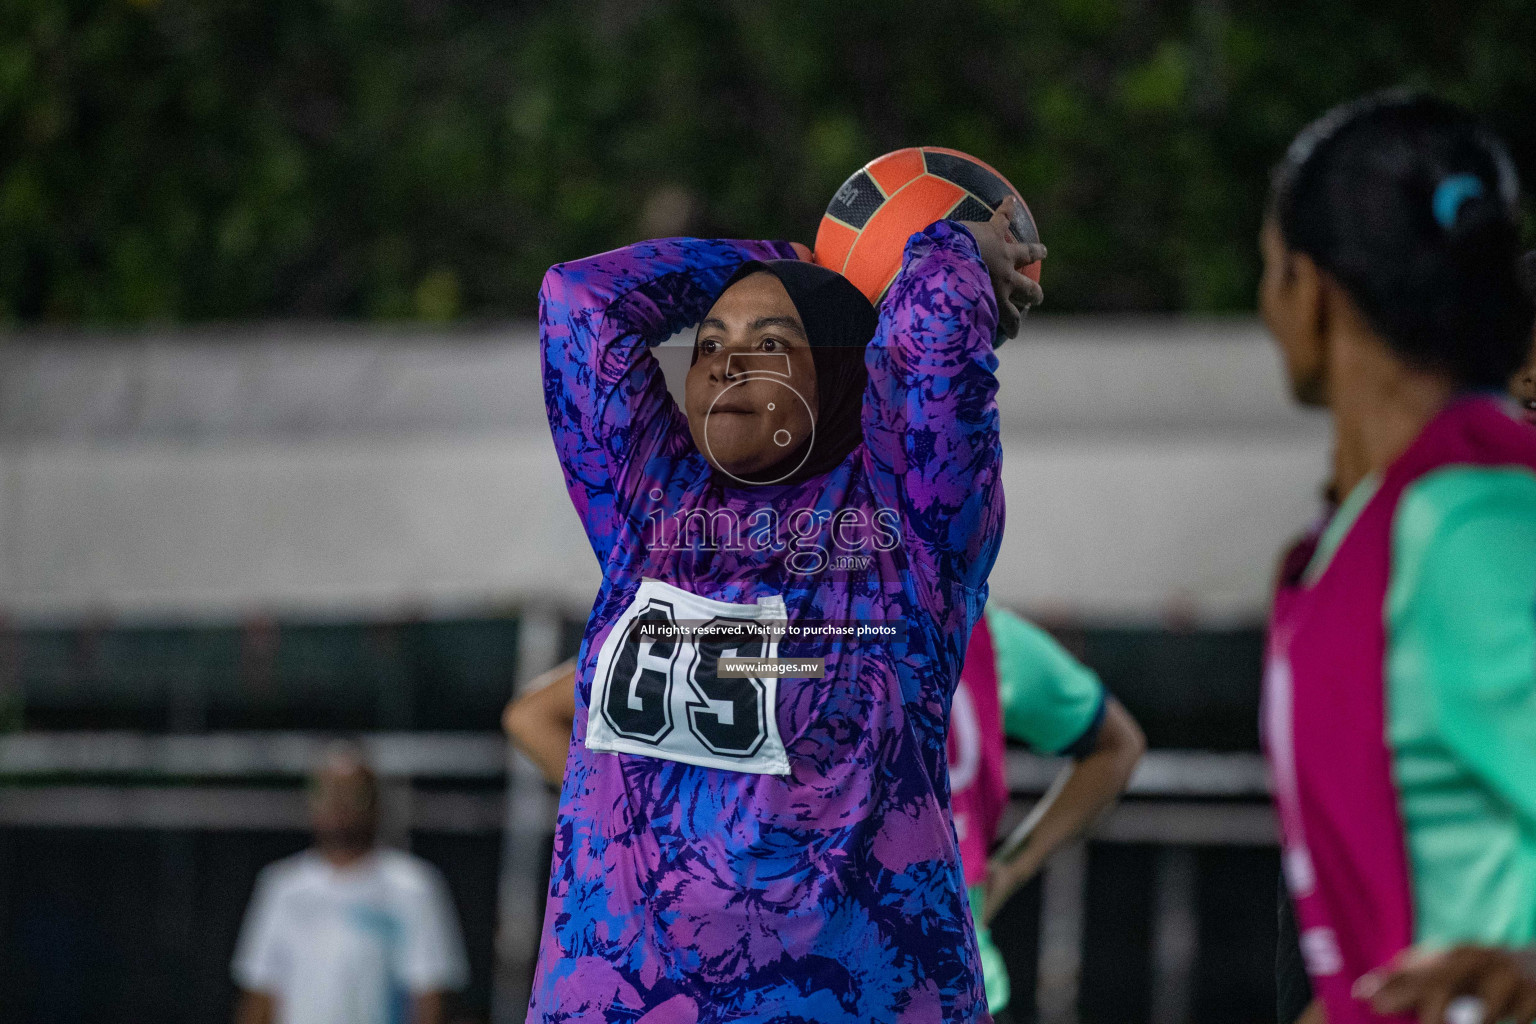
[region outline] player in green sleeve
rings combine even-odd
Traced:
[[[1452,996],[1482,1001],[1473,1019],[1530,1021],[1536,1012],[1530,950],[1536,943],[1536,441],[1502,391],[1531,348],[1532,312],[1517,277],[1518,186],[1505,148],[1471,114],[1436,99],[1384,93],[1335,109],[1299,135],[1278,171],[1262,239],[1266,265],[1259,306],[1281,349],[1295,397],[1330,409],[1335,439],[1334,479],[1345,500],[1312,549],[1287,560],[1271,614],[1265,686],[1265,733],[1283,839],[1283,864],[1316,1001],[1303,1019],[1348,1024],[1404,1012],[1440,1024]]]
[[[1456,993],[1475,987],[1468,979],[1476,977],[1479,984],[1498,988],[1511,973],[1522,973],[1536,979],[1536,949],[1513,951],[1506,960],[1497,949],[1463,948],[1448,953],[1407,956],[1391,968],[1373,974],[1362,985],[1361,992],[1374,994],[1373,1004],[1383,1012],[1392,1012],[1394,1007],[1446,1002]],[[1279,1024],[1295,1024],[1313,998],[1302,960],[1296,923],[1282,884],[1279,914],[1280,924],[1276,974]],[[1514,375],[1509,384],[1510,395],[1527,423],[1536,427],[1536,332],[1533,332],[1531,352],[1525,366]],[[1522,273],[1527,293],[1536,299],[1536,249],[1523,256]],[[1330,485],[1328,506],[1322,521],[1327,524],[1339,507]],[[1334,528],[1325,548],[1335,549],[1342,534]],[[1323,561],[1314,555],[1308,576],[1314,578]],[[1358,506],[1369,493],[1362,490],[1353,505]],[[1351,522],[1359,508],[1348,511],[1344,518]]]
[[[1097,676],[1037,627],[990,603],[972,633],[966,661],[952,706],[949,748],[952,807],[980,948],[989,1011],[995,1016],[1006,1007],[1010,995],[1007,973],[987,927],[1001,905],[1036,873],[1054,850],[1082,833],[1123,791],[1145,747],[1144,735],[1127,711],[1107,693]],[[1073,764],[989,864],[988,854],[1009,795],[1005,775],[1005,735],[1042,754],[1071,756]]]

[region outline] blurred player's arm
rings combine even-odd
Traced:
[[[250,991],[242,991],[239,996],[234,1017],[235,1024],[273,1024],[275,1017],[275,1002],[272,996],[266,993]]]
[[[570,494],[600,561],[604,561],[628,509],[645,484],[639,467],[674,444],[680,452],[691,446],[685,419],[668,392],[660,367],[648,350],[703,316],[726,281],[744,261],[800,258],[801,252],[789,243],[676,238],[644,242],[550,268],[541,284],[539,312],[543,393],[553,438]]]
[[[1530,598],[1536,585],[1536,488],[1526,473],[1451,470],[1414,485],[1404,496],[1395,520],[1393,578],[1388,597],[1387,704],[1399,718],[1388,724],[1406,731],[1410,726],[1428,735],[1494,802],[1498,813],[1528,825],[1536,822],[1536,631]],[[1427,844],[1414,849],[1416,878],[1441,882],[1416,910],[1415,938],[1445,944],[1467,934],[1481,917],[1493,918],[1501,908],[1451,894],[1465,888],[1466,859],[1453,849]]]
[[[1007,228],[940,220],[909,240],[901,269],[881,306],[879,325],[865,357],[870,377],[864,398],[863,427],[870,480],[880,503],[900,513],[902,535],[910,556],[926,564],[930,577],[980,589],[995,559],[1003,514],[993,341],[999,321],[999,296],[992,277],[1013,273],[1038,296],[1038,287],[1007,265],[1014,258],[1031,261],[1044,256],[1043,246],[1009,246],[992,235]]]
[[[1005,734],[1039,751],[1066,755],[1073,758],[1026,820],[1000,848],[991,863],[982,919],[987,923],[1012,894],[1029,880],[1056,849],[1082,834],[1123,792],[1147,745],[1142,732],[1130,714],[1105,689],[1097,675],[1062,648],[1048,633],[998,606],[989,604],[985,611],[996,654],[999,691]]]
[[[1053,851],[1083,833],[1122,794],[1147,745],[1138,724],[1117,700],[1106,696],[1104,715],[1092,752],[1065,769],[1042,800],[994,857],[989,873],[987,894],[983,913],[984,923],[989,923],[1008,898],[1037,873]]]
[[[562,784],[575,716],[575,660],[570,660],[532,680],[526,693],[507,705],[503,717],[503,726],[513,745],[533,761],[546,781],[557,787]]]

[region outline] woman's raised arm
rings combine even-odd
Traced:
[[[790,243],[676,238],[645,242],[550,268],[541,286],[539,322],[545,407],[568,488],[600,562],[605,562],[616,532],[645,483],[642,468],[655,455],[682,453],[690,443],[684,418],[670,397],[660,367],[647,350],[702,317],[730,275],[746,260],[797,258]]]
[[[880,500],[900,512],[903,540],[913,561],[925,564],[936,580],[953,580],[973,589],[982,586],[996,557],[1004,518],[993,343],[999,323],[999,296],[1011,293],[1028,305],[1039,300],[1038,287],[1007,265],[1042,258],[1043,247],[1018,245],[988,233],[995,225],[968,225],[942,220],[909,240],[902,269],[882,306],[880,324],[866,358],[870,378],[864,401],[863,423],[870,473]],[[1011,326],[1017,326],[1017,309],[1006,308]],[[1006,211],[999,211],[998,223],[1006,224]]]

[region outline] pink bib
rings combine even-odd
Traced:
[[[1457,401],[1439,414],[1389,469],[1320,577],[1310,587],[1299,583],[1298,558],[1287,559],[1289,574],[1279,582],[1271,617],[1264,687],[1263,734],[1281,826],[1283,871],[1295,905],[1303,955],[1318,998],[1323,999],[1330,1024],[1381,1024],[1386,1020],[1349,995],[1357,977],[1386,962],[1414,941],[1413,894],[1403,825],[1387,739],[1385,603],[1391,572],[1393,518],[1404,490],[1423,475],[1448,465],[1536,465],[1536,432],[1511,418],[1493,398],[1479,397]]]
[[[948,747],[952,814],[960,846],[966,885],[977,885],[985,880],[988,855],[1009,796],[1005,770],[1005,745],[999,696],[996,657],[986,617],[982,615],[973,628],[963,668],[952,703]]]

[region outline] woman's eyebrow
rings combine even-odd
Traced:
[[[699,329],[710,327],[722,330],[727,330],[727,326],[720,318],[708,317],[700,322]]]
[[[769,316],[754,320],[751,325],[751,330],[760,330],[767,327],[776,326],[789,329],[803,339],[806,337],[803,327],[795,318],[784,316]]]

